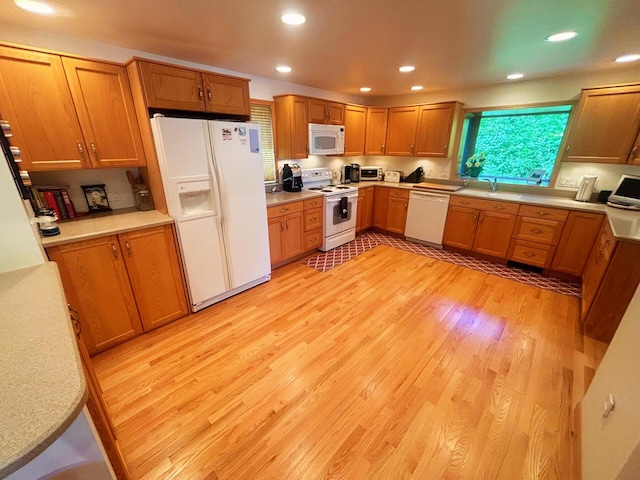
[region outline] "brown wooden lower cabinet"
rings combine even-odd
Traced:
[[[590,255],[583,278],[582,313],[584,331],[586,335],[604,342],[610,342],[635,291],[640,282],[640,244],[616,241],[613,236],[608,221],[604,220],[599,237]]]
[[[359,187],[358,192],[357,219],[356,228],[356,232],[359,232],[372,226],[373,219],[374,197],[374,187]]]
[[[407,215],[409,196],[409,190],[394,188],[390,188],[389,191],[387,203],[387,210],[385,230],[392,233],[404,234]]]
[[[90,354],[95,354],[128,340],[148,330],[177,319],[188,313],[187,300],[172,225],[164,225],[117,235],[113,235],[47,248],[48,258],[58,264],[66,296],[71,306],[79,312],[84,324],[84,340]]]
[[[375,187],[374,190],[373,211],[372,220],[372,226],[381,229],[386,229],[387,207],[389,192],[389,187]]]
[[[306,252],[319,248],[322,244],[323,206],[323,199],[319,197],[270,207],[268,209],[268,225],[270,248],[270,258],[272,266],[281,264],[302,255]]]
[[[597,238],[605,216],[603,214],[577,211],[570,211],[551,266],[551,270],[565,273],[576,276],[581,276],[583,273],[592,248]]]

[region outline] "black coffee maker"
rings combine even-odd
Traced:
[[[289,164],[284,164],[283,167],[282,174],[283,190],[290,192],[300,192],[303,185],[301,174],[301,169],[298,164],[292,164],[290,167]]]

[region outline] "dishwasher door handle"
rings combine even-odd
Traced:
[[[425,192],[415,192],[413,190],[410,194],[410,198],[419,199],[429,200],[434,201],[448,202],[450,196],[441,194]]]

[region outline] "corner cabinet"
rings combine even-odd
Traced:
[[[65,292],[71,307],[78,311],[84,327],[83,335],[88,351],[92,355],[124,342],[142,333],[179,318],[188,313],[186,295],[172,225],[150,228],[47,248],[48,258],[58,264]]]
[[[146,162],[142,147],[141,135],[133,107],[132,95],[124,67],[104,62],[86,61],[23,49],[0,46],[0,102],[3,118],[10,122],[13,136],[10,143],[20,149],[24,170],[34,171],[80,169],[93,167],[144,166]]]
[[[142,81],[145,101],[148,108],[168,109],[220,113],[250,116],[249,80],[242,78],[189,69],[136,59],[135,61]]]
[[[562,156],[563,161],[621,164],[640,164],[640,84],[626,86],[583,89],[571,121]]]

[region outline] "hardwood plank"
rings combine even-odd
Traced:
[[[575,436],[577,408],[607,346],[579,334],[579,300],[381,245],[324,274],[296,262],[274,271],[271,281],[100,354],[92,359],[132,478],[147,479],[378,478],[382,479],[577,478],[579,445]]]

